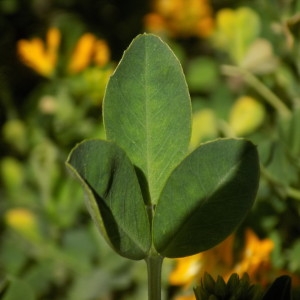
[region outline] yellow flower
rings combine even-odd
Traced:
[[[40,238],[37,219],[34,213],[31,211],[27,209],[23,208],[16,208],[8,210],[5,214],[4,218],[6,225],[15,230],[23,236],[32,240],[37,240]]]
[[[201,259],[203,255],[204,254],[200,253],[195,255],[176,259],[176,267],[172,273],[170,275],[169,279],[169,283],[172,285],[184,285],[182,286],[188,285],[193,281],[199,272],[199,271],[201,267]]]
[[[50,77],[53,73],[55,69],[57,61],[57,54],[60,42],[60,31],[56,28],[50,28],[47,33],[45,43],[39,38],[34,38],[30,40],[26,40],[22,39],[17,44],[17,52],[21,59],[26,65],[30,67],[43,76]]]
[[[164,20],[159,20],[158,18],[146,17],[145,21],[147,30],[156,29],[158,24],[160,33],[161,31],[161,25],[165,26],[167,32],[172,36],[176,36],[187,37],[192,36],[207,37],[211,35],[214,25],[213,26],[212,10],[207,0],[156,0],[154,3],[154,14],[159,14]]]
[[[90,63],[92,56],[93,51],[95,42],[96,40],[95,36],[89,33],[85,33],[87,34],[82,35],[76,45],[69,63],[68,70],[71,73],[77,73],[81,71],[87,67]]]
[[[159,35],[163,35],[166,30],[166,23],[164,19],[160,14],[156,13],[150,13],[146,15],[144,19],[145,26],[147,30],[148,31]]]
[[[232,273],[237,273],[240,277],[246,272],[248,273],[252,281],[263,283],[262,281],[270,274],[264,274],[264,271],[268,271],[270,262],[270,254],[275,244],[269,239],[260,240],[251,229],[247,229],[245,233],[245,246],[239,253],[235,253],[234,248],[234,243],[235,235],[231,235],[225,240],[222,243],[211,249],[195,255],[188,257],[176,259],[176,265],[169,277],[169,283],[172,285],[182,286],[185,292],[193,285],[198,283],[206,271],[208,273],[214,277],[222,276],[227,282]],[[187,300],[194,299],[192,294],[184,294],[175,298],[175,300]]]
[[[213,276],[221,275],[225,278],[229,278],[233,263],[233,247],[234,237],[235,236],[231,235],[221,243],[215,247],[211,249],[192,256],[176,259],[176,266],[174,270],[169,277],[169,283],[172,285],[183,286],[184,290],[184,294],[176,296],[174,300],[195,300],[194,292],[188,293],[187,289],[193,285],[198,284],[200,280],[203,276],[206,271]]]
[[[190,285],[196,280],[201,278],[204,274],[206,272],[213,275],[225,275],[229,274],[233,264],[233,245],[234,237],[235,236],[231,235],[221,243],[215,247],[211,249],[192,256],[176,259],[176,266],[173,272],[170,273],[169,281],[171,285],[181,285],[186,287]]]
[[[241,276],[245,272],[247,272],[252,280],[256,278],[270,262],[270,254],[274,247],[273,241],[269,239],[260,240],[252,230],[248,229],[245,236],[246,238],[246,244],[242,256],[242,260],[235,267],[232,271],[237,273]]]
[[[57,64],[58,54],[58,50],[60,43],[61,36],[60,31],[56,28],[50,28],[47,33],[45,42],[38,38],[34,38],[30,40],[20,40],[17,44],[17,51],[20,58],[25,64],[33,69],[40,74],[46,77],[51,77],[55,70]],[[107,43],[101,39],[97,39],[92,33],[85,33],[80,38],[75,46],[67,68],[70,74],[75,74],[83,70],[93,62],[96,65],[102,67],[108,63],[110,58],[110,52]]]
[[[96,41],[94,48],[94,60],[95,64],[101,67],[105,66],[109,61],[110,59],[110,51],[106,42],[106,41],[100,39]]]
[[[81,36],[77,43],[75,47],[69,63],[68,68],[69,73],[74,74],[78,73],[83,70],[93,61],[97,65],[101,67],[105,66],[108,62],[110,58],[110,52],[106,42],[100,39],[98,41],[93,34],[89,33],[85,33],[85,34]]]

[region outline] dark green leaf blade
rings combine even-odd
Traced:
[[[87,206],[97,226],[110,245],[121,255],[128,258],[137,260],[145,258],[151,245],[150,232],[150,227],[148,217],[138,181],[134,168],[124,151],[111,142],[96,140],[88,140],[77,145],[72,151],[67,161],[67,166],[71,170],[84,186],[87,196]]]
[[[291,300],[292,298],[291,287],[291,283],[292,281],[290,276],[286,275],[282,275],[276,279],[268,289],[266,293],[263,298],[263,300]]]
[[[156,208],[153,223],[154,246],[158,252],[167,257],[181,257],[191,255],[211,248],[227,237],[241,222],[252,205],[257,191],[259,179],[259,165],[256,147],[251,143],[243,140],[222,139],[204,144],[193,152],[173,171],[162,192]]]
[[[113,141],[125,151],[135,166],[139,168],[146,179],[144,181],[148,186],[152,204],[156,203],[163,186],[174,167],[185,157],[188,148],[191,130],[191,107],[188,89],[180,63],[168,46],[158,37],[148,34],[137,36],[125,52],[123,57],[108,83],[103,104],[104,123],[108,139]]]
[[[7,290],[4,296],[0,299],[7,300],[20,300],[18,299],[27,300],[34,300],[37,298],[34,296],[34,292],[33,289],[29,286],[27,282],[19,279],[14,278],[10,278],[10,283]]]

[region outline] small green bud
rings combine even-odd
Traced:
[[[203,284],[205,288],[209,293],[213,294],[214,292],[215,286],[215,282],[213,278],[210,274],[206,273],[205,272],[203,280]]]
[[[0,165],[0,169],[1,179],[4,185],[9,191],[18,190],[24,181],[24,171],[22,165],[19,161],[12,157],[6,157],[4,158],[3,158]]]
[[[224,297],[222,298],[226,297],[227,291],[226,284],[224,280],[220,275],[219,277],[218,275],[217,280],[215,284],[214,294],[218,297]]]
[[[21,153],[25,152],[28,146],[27,137],[27,131],[25,123],[23,121],[16,119],[15,119],[7,121],[4,125],[3,124],[2,131],[4,141],[10,145],[16,150]]]

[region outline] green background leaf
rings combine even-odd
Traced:
[[[104,122],[108,139],[113,141],[126,151],[134,165],[142,171],[142,175],[147,179],[151,202],[156,203],[163,186],[174,167],[183,159],[188,147],[191,129],[191,107],[188,89],[180,63],[168,46],[156,36],[145,34],[136,38],[129,47],[108,84],[104,100]]]
[[[158,252],[167,257],[181,257],[191,255],[211,248],[227,237],[241,222],[252,205],[256,194],[259,178],[259,166],[256,148],[252,143],[242,140],[223,139],[204,144],[191,153],[173,172],[168,180],[159,200],[156,209],[153,222],[154,245]]]
[[[21,300],[19,299],[26,300],[32,300],[36,299],[34,296],[33,290],[31,288],[26,282],[18,279],[10,279],[11,282],[10,283],[7,291],[2,299],[5,300]]]
[[[222,9],[217,13],[216,20],[216,30],[214,38],[216,45],[222,49],[226,50],[237,65],[241,64],[248,50],[251,45],[259,35],[261,28],[261,24],[259,16],[256,11],[248,7],[240,7],[235,10],[226,8],[227,9]]]
[[[72,172],[80,179],[88,195],[87,204],[89,211],[98,227],[106,239],[119,254],[130,259],[143,259],[147,254],[151,244],[150,233],[150,228],[148,218],[137,177],[133,166],[124,151],[111,142],[96,140],[90,140],[81,143],[75,147],[68,158],[67,165]]]

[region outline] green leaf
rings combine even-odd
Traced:
[[[211,91],[215,88],[218,83],[218,66],[215,60],[210,58],[201,56],[190,60],[189,61],[186,68],[186,78],[189,88],[190,92],[204,92]]]
[[[236,64],[240,65],[242,63],[245,56],[249,48],[259,35],[261,28],[261,22],[259,16],[256,11],[248,7],[240,7],[234,10],[227,8],[219,10],[216,16],[216,29],[214,37],[215,42],[217,47],[221,49],[226,50]]]
[[[293,158],[298,159],[300,155],[300,108],[296,106],[292,112],[291,118],[288,118],[280,119],[278,124],[280,137],[286,145],[286,149]]]
[[[133,166],[125,152],[114,144],[110,142],[98,140],[88,140],[77,145],[72,151],[67,161],[67,165],[83,185],[87,194],[87,205],[90,213],[104,237],[113,248],[121,255],[128,258],[137,260],[145,258],[149,250],[151,241],[150,236],[150,228],[148,218],[138,180]]]
[[[107,138],[113,141],[125,151],[133,163],[140,171],[140,178],[144,178],[143,186],[148,189],[152,204],[156,203],[160,193],[168,177],[174,168],[184,157],[188,148],[191,131],[191,107],[188,89],[180,63],[171,50],[161,39],[153,35],[146,34],[136,37],[125,53],[115,72],[109,81],[104,100],[104,121]]]
[[[21,300],[19,299],[26,300],[32,300],[36,299],[34,296],[33,290],[31,288],[25,281],[17,279],[10,279],[11,282],[10,283],[8,289],[5,294],[5,296],[1,299],[6,300]]]
[[[263,300],[290,300],[292,299],[291,288],[291,277],[287,275],[282,275],[275,280],[269,288],[263,298]]]
[[[257,149],[252,143],[237,139],[222,139],[204,144],[193,152],[173,171],[164,188],[157,205],[153,221],[153,240],[156,250],[162,255],[168,257],[182,257],[194,254],[208,249],[218,244],[224,239],[238,226],[252,206],[258,186],[259,178],[259,167]]]

